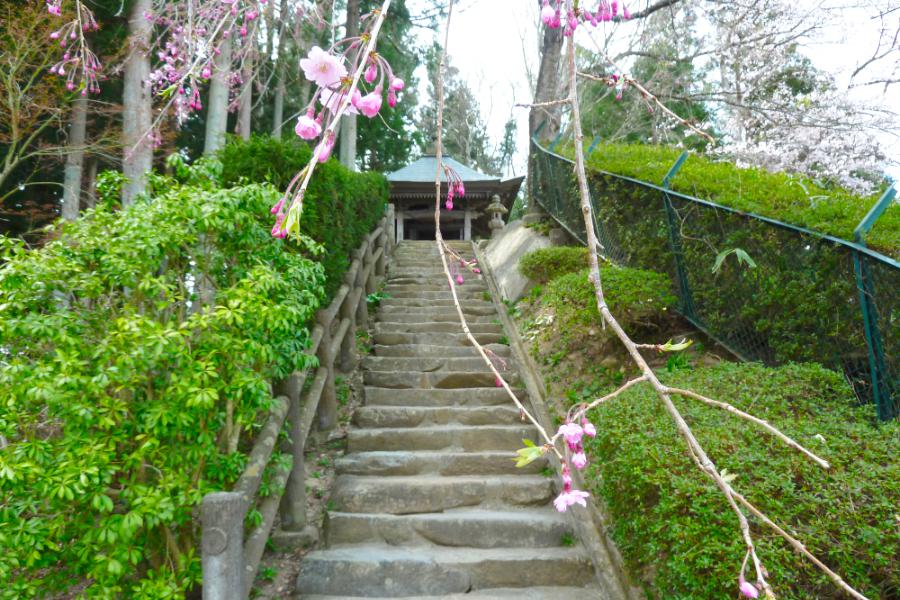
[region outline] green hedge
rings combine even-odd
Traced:
[[[661,375],[665,383],[724,400],[765,419],[832,463],[832,470],[825,471],[754,426],[719,410],[688,400],[675,399],[689,424],[718,467],[738,476],[733,484],[755,505],[806,543],[810,550],[870,598],[900,598],[900,529],[897,522],[897,492],[900,488],[900,422],[873,426],[870,409],[853,407],[853,396],[841,375],[812,364],[767,368],[757,364],[723,363],[713,367]],[[642,385],[590,414],[600,433],[587,449],[593,461],[587,473],[592,493],[605,501],[612,515],[611,534],[625,558],[632,575],[642,580],[651,598],[696,599],[737,597],[737,576],[745,551],[736,519],[722,495],[692,462],[674,426],[651,389]],[[760,554],[779,599],[839,598],[833,583],[755,519],[750,519]],[[586,389],[587,396],[571,395],[573,402],[595,397],[605,389]]]
[[[31,251],[12,239],[2,238],[3,265],[0,271],[0,433],[6,446],[0,453],[0,598],[48,597],[75,590],[91,597],[178,598],[200,581],[196,508],[206,492],[230,487],[245,466],[245,454],[271,403],[270,381],[307,366],[308,323],[325,296],[326,267],[339,279],[337,249],[329,247],[320,264],[305,256],[294,243],[272,239],[270,209],[280,195],[272,185],[254,183],[220,189],[221,165],[209,161],[190,168],[173,161],[178,180],[153,177],[154,198],[117,213],[98,208],[72,224],[58,224],[44,248]],[[307,198],[310,215],[323,214],[343,197],[341,220],[360,213],[370,224],[382,201],[383,182],[379,177],[349,175],[335,164],[326,164]],[[362,236],[363,225],[337,222],[325,241],[347,245]],[[197,289],[209,290],[214,283],[214,308],[199,309]],[[117,195],[115,180],[105,177],[100,188],[109,198]]]
[[[659,320],[663,313],[675,304],[675,299],[669,291],[669,282],[665,275],[645,270],[611,266],[605,266],[600,269],[605,298],[611,311],[625,327]],[[596,327],[600,321],[593,284],[588,280],[589,270],[584,269],[562,275],[553,279],[544,287],[540,302],[554,310],[557,320],[557,326],[560,330],[567,331],[573,328]]]
[[[349,171],[333,159],[317,166],[304,202],[304,209],[301,221],[301,231],[323,245],[329,251],[318,259],[324,265],[326,273],[326,291],[330,297],[340,285],[341,278],[349,265],[349,254],[359,246],[364,236],[373,230],[374,226],[382,217],[388,200],[388,185],[386,179],[379,173],[356,174]],[[286,189],[291,180],[308,162],[311,156],[310,147],[296,137],[286,140],[265,136],[256,136],[245,142],[233,137],[218,155],[223,164],[222,180],[225,186],[234,185],[242,181],[271,183],[280,190]]]
[[[711,160],[692,153],[671,183],[672,190],[744,211],[750,212],[850,240],[854,229],[873,206],[879,196],[863,197],[837,187],[825,187],[806,177],[785,173],[770,172],[755,168],[740,168],[729,162]],[[681,153],[680,149],[664,146],[632,144],[601,144],[586,158],[589,167],[659,185]],[[895,258],[900,257],[900,207],[895,203],[879,220],[867,239],[869,246]]]
[[[519,259],[518,268],[523,275],[532,280],[540,283],[544,283],[560,275],[588,268],[588,255],[586,247],[576,247],[560,246],[540,249],[529,253]]]

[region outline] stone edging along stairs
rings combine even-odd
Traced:
[[[533,426],[522,422],[517,411],[460,330],[434,242],[403,242],[398,246],[388,272],[386,291],[375,322],[375,354],[364,359],[365,403],[356,411],[346,454],[337,464],[338,476],[332,494],[333,509],[327,514],[325,547],[304,557],[297,583],[298,598],[314,600],[384,597],[396,598],[549,599],[575,598],[613,599],[598,586],[590,556],[577,538],[569,520],[552,507],[554,479],[540,473],[548,465],[542,460],[517,470],[512,459],[523,438],[537,439]],[[486,286],[470,274],[458,291],[475,337],[507,362],[514,374],[515,369]],[[467,258],[473,257],[469,242],[453,246]]]

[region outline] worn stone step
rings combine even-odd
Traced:
[[[302,594],[355,594],[362,590],[370,597],[408,596],[413,595],[465,594],[473,591],[498,587],[522,587],[548,585],[584,585],[592,583],[593,570],[589,558],[583,550],[575,547],[520,549],[499,548],[489,549],[435,547],[431,548],[400,548],[382,545],[361,545],[313,552],[304,557],[296,588]]]
[[[378,513],[353,513],[333,512],[328,514],[325,527],[327,543],[331,546],[346,544],[385,544],[391,546],[427,546],[432,545],[456,547],[491,548],[558,547],[563,545],[564,536],[572,536],[572,529],[567,518],[550,507],[511,511],[473,509],[462,509],[440,513],[409,515],[386,515]]]
[[[337,474],[377,476],[402,476],[425,475],[464,476],[474,475],[479,476],[536,474],[542,472],[548,464],[547,458],[541,458],[521,468],[516,467],[512,455],[508,452],[458,452],[436,451],[381,451],[348,454],[335,460]]]
[[[386,322],[395,322],[401,319],[410,322],[444,322],[455,323],[459,328],[460,322],[458,314],[454,307],[438,308],[412,308],[396,306],[379,310],[376,316],[377,321]],[[493,307],[474,310],[467,310],[463,305],[463,313],[468,323],[495,323],[499,321],[497,314]]]
[[[376,345],[407,345],[411,344],[453,346],[471,346],[470,341],[465,333],[402,333],[376,332],[373,336],[373,340]],[[507,340],[506,336],[499,333],[472,333],[479,344],[504,344]]]
[[[396,291],[384,290],[391,296],[386,300],[419,299],[443,300],[452,302],[453,297],[450,291],[446,289],[438,291],[421,291],[413,289]],[[462,304],[470,299],[480,300],[487,292],[486,288],[478,289],[467,288],[463,285],[457,287],[457,296]]]
[[[390,596],[391,600],[565,600],[569,599],[578,600],[615,600],[611,597],[603,594],[601,590],[595,586],[583,587],[558,587],[535,586],[527,588],[493,588],[457,594],[404,596]],[[369,597],[356,596],[305,594],[301,597],[297,596],[297,600],[362,600]]]
[[[455,306],[453,302],[449,297],[445,299],[416,297],[406,298],[392,298],[383,299],[380,303],[380,307],[394,307],[396,306],[408,308],[418,307],[421,308],[447,308],[451,310],[455,310]],[[489,300],[481,298],[474,299],[467,299],[463,305],[465,307],[473,307],[481,309],[485,309],[489,307],[493,310],[497,310]]]
[[[517,407],[511,406],[464,407],[430,407],[408,406],[395,407],[373,406],[363,406],[356,409],[353,418],[354,424],[361,428],[376,428],[423,427],[445,425],[513,425],[523,423]]]
[[[370,370],[363,373],[364,385],[384,388],[403,389],[417,388],[424,389],[441,389],[484,388],[497,387],[497,378],[493,373],[487,370],[475,371],[440,371],[432,372],[410,371],[374,371]],[[512,385],[518,384],[518,375],[513,372],[505,372],[504,379]]]
[[[336,510],[348,512],[375,512],[393,514],[406,514],[438,512],[455,508],[480,506],[485,508],[543,506],[550,502],[553,495],[552,479],[536,475],[454,476],[402,476],[390,477],[341,475],[336,479],[331,498]]]
[[[462,332],[460,322],[414,322],[382,321],[375,324],[374,329],[375,333],[457,333]],[[467,326],[472,333],[502,333],[504,328],[498,323],[471,323]]]
[[[394,357],[370,356],[364,358],[362,364],[365,369],[376,371],[418,371],[427,372],[450,371],[489,371],[488,365],[481,356],[474,354],[469,357],[437,356]],[[512,360],[498,357],[493,360],[494,366],[503,373],[513,370],[514,366]]]
[[[365,429],[353,428],[348,433],[348,452],[386,451],[447,450],[470,452],[499,451],[509,450],[511,458],[515,456],[515,451],[523,446],[522,440],[526,438],[534,440],[538,437],[534,425],[487,425],[473,426],[447,425],[390,428],[386,427]]]
[[[397,345],[377,345],[373,347],[374,356],[381,357],[471,357],[480,356],[475,346],[457,346],[410,344],[401,344]],[[509,346],[501,344],[486,344],[484,347],[501,358],[508,358],[512,354]]]
[[[449,284],[445,281],[436,281],[432,282],[418,282],[402,283],[390,282],[384,287],[383,292],[388,295],[400,297],[400,293],[411,292],[415,293],[428,292],[444,292],[449,290]],[[463,284],[456,283],[455,287],[458,295],[467,294],[482,293],[488,289],[484,283],[478,280],[466,279]]]
[[[401,270],[389,270],[386,276],[385,282],[390,285],[413,284],[438,284],[447,285],[448,282],[445,271],[441,268],[417,268],[415,269],[409,268]],[[459,267],[458,272],[462,274],[466,282],[483,281],[480,274],[473,273],[466,268]]]
[[[493,387],[488,388],[456,389],[400,389],[365,386],[365,403],[369,406],[482,406],[513,405],[512,401],[505,389]],[[523,389],[513,388],[516,397],[523,401],[527,400],[527,392]]]

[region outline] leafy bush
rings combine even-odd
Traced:
[[[660,374],[665,383],[729,402],[768,421],[833,464],[827,472],[757,428],[722,411],[688,400],[676,399],[676,403],[717,466],[737,476],[735,486],[756,506],[806,543],[810,550],[870,598],[900,598],[900,528],[897,523],[896,493],[900,486],[900,463],[895,455],[900,441],[900,422],[872,425],[870,409],[855,407],[852,393],[841,375],[813,364],[767,368],[757,364],[722,363],[714,367]],[[649,386],[638,386],[590,414],[600,433],[587,449],[594,459],[587,473],[591,493],[605,501],[614,520],[610,531],[634,576],[641,578],[651,597],[688,599],[737,597],[737,574],[745,552],[737,522],[721,492],[696,468],[675,428]],[[833,583],[756,519],[749,519],[762,558],[780,599],[838,598]]]
[[[665,275],[641,269],[609,266],[600,268],[606,302],[615,316],[625,326],[641,324],[659,320],[661,314],[674,305],[675,299],[669,291],[669,281]],[[552,308],[557,316],[558,327],[562,330],[597,326],[600,320],[592,283],[588,280],[589,270],[583,269],[576,272],[562,275],[551,280],[543,289],[541,300],[544,305]]]
[[[588,255],[586,247],[573,247],[559,246],[539,249],[522,256],[518,263],[518,270],[528,278],[539,283],[544,283],[560,275],[584,269],[588,266]]]
[[[271,405],[270,380],[309,366],[307,326],[324,295],[325,268],[303,255],[316,245],[309,240],[301,247],[271,238],[271,208],[280,192],[268,184],[244,184],[229,190],[216,187],[221,165],[207,161],[189,169],[176,160],[172,164],[181,182],[156,176],[152,183],[156,197],[117,213],[98,208],[72,224],[58,224],[45,248],[31,252],[12,239],[1,238],[4,264],[0,270],[0,450],[0,598],[44,597],[75,589],[91,597],[161,598],[181,596],[199,581],[198,534],[193,516],[204,493],[230,487],[243,468],[252,437]],[[333,206],[339,198],[353,198],[341,219],[357,213],[367,221],[384,183],[376,177],[351,176],[328,164],[308,200],[310,205]],[[328,237],[347,245],[363,226],[336,221],[335,226],[351,230]],[[335,270],[339,262],[327,254],[322,261]],[[102,188],[115,194],[115,181],[107,181]]]
[[[349,265],[351,252],[357,248],[383,215],[388,198],[388,185],[386,179],[379,173],[355,174],[346,169],[334,159],[318,165],[304,200],[304,208],[301,220],[301,231],[327,248],[329,252],[318,258],[325,268],[326,278],[326,292],[330,297],[340,285],[341,278]],[[312,155],[309,147],[295,137],[286,141],[266,136],[256,136],[245,142],[238,138],[231,138],[219,155],[223,168],[221,177],[224,185],[234,185],[242,181],[271,183],[280,190],[286,189],[291,180],[307,163]]]
[[[837,187],[826,187],[806,177],[792,174],[771,172],[755,168],[740,168],[730,162],[716,161],[692,153],[670,184],[673,190],[743,211],[750,212],[852,241],[854,229],[873,206],[878,196],[862,197]],[[587,159],[587,165],[593,169],[633,178],[659,185],[682,151],[674,147],[633,144],[604,144],[596,147]],[[869,246],[896,258],[900,257],[900,207],[895,203],[879,220],[867,239]]]

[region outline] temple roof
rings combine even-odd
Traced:
[[[432,154],[425,154],[414,162],[396,171],[384,174],[390,183],[392,199],[426,199],[434,197],[434,184],[437,167],[436,155]],[[463,164],[449,156],[445,155],[442,158],[444,164],[453,168],[465,184],[467,198],[474,200],[479,199],[486,202],[493,194],[499,195],[503,204],[509,207],[518,192],[524,177],[519,177],[503,180],[496,176],[485,174]],[[443,188],[446,191],[446,176],[442,176]]]
[[[425,154],[414,162],[396,171],[386,174],[386,178],[392,182],[418,182],[434,184],[437,167],[436,156],[432,154]],[[455,170],[464,182],[475,181],[500,181],[500,177],[484,174],[457,161],[450,156],[444,155],[442,159],[444,164]]]

